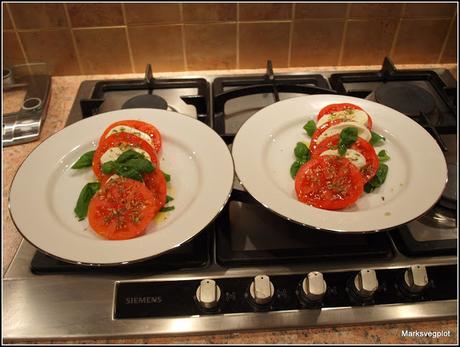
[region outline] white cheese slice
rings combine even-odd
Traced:
[[[358,137],[362,137],[365,141],[369,141],[371,139],[371,135],[370,131],[366,127],[355,122],[342,122],[338,124],[330,127],[323,132],[318,138],[316,142],[316,144],[318,144],[326,138],[337,134],[340,134],[342,130],[348,127],[354,127],[358,129]]]
[[[362,125],[366,127],[368,120],[368,116],[366,112],[359,110],[355,110],[345,110],[337,112],[334,112],[330,114],[326,114],[318,120],[317,125],[318,128],[327,122],[337,119],[341,119],[345,121],[352,121]]]
[[[101,165],[109,161],[113,161],[117,160],[120,155],[124,152],[131,149],[139,153],[144,155],[145,158],[151,161],[153,161],[152,160],[149,154],[145,151],[139,148],[133,147],[119,148],[121,147],[110,147],[101,157]]]
[[[351,149],[347,149],[346,153],[345,153],[344,157],[350,160],[350,162],[356,166],[359,169],[366,165],[366,160],[364,156],[359,152],[355,150]],[[330,149],[332,150],[327,150],[321,153],[321,156],[325,155],[329,155],[340,156],[338,152],[338,150],[334,150]]]
[[[120,126],[116,126],[109,131],[106,136],[107,137],[115,133],[125,132],[128,133],[135,135],[141,138],[147,142],[152,146],[153,146],[153,142],[150,136],[147,134],[138,130],[138,129],[124,125],[118,125]]]

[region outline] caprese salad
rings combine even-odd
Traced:
[[[291,177],[295,180],[295,191],[298,200],[314,207],[331,210],[337,210],[345,208],[355,203],[364,191],[370,193],[383,184],[388,172],[388,166],[384,163],[390,159],[385,150],[381,150],[377,153],[375,149],[385,141],[384,137],[372,131],[373,124],[371,116],[359,106],[349,103],[330,104],[321,109],[315,120],[311,120],[303,127],[311,141],[297,142],[294,152],[295,160],[290,168]]]
[[[89,225],[96,233],[109,240],[119,240],[130,239],[143,234],[154,217],[160,212],[167,212],[173,210],[175,206],[164,206],[174,199],[167,194],[167,185],[170,180],[170,176],[161,170],[158,158],[162,145],[161,135],[157,128],[151,124],[137,120],[123,120],[114,123],[107,127],[101,136],[96,149],[82,155],[72,167],[72,169],[92,168],[97,181],[86,184],[79,195],[74,211],[77,218],[82,220],[88,217]]]

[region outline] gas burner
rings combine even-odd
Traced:
[[[397,82],[384,83],[376,89],[375,94],[376,101],[394,109],[411,117],[418,117],[422,112],[425,114],[431,114],[435,107],[435,101],[432,95],[422,88],[412,84]]]
[[[168,106],[167,102],[161,97],[156,95],[150,94],[146,94],[144,95],[139,95],[132,98],[128,100],[122,105],[121,109],[142,108],[149,108],[160,109],[167,110]]]

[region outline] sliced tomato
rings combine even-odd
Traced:
[[[151,173],[146,174],[142,177],[144,178],[144,182],[147,187],[153,194],[155,198],[158,202],[160,206],[160,208],[164,206],[166,202],[167,190],[167,183],[165,178],[161,170],[158,167]]]
[[[325,131],[332,126],[336,125],[344,121],[340,119],[334,119],[323,124],[323,125],[316,129],[311,139],[309,148],[312,153],[315,151],[318,145],[317,141],[318,141],[319,136]]]
[[[88,218],[91,228],[97,233],[106,239],[113,240],[121,240],[134,238],[145,233],[147,227],[160,208],[152,192],[141,182],[127,178],[120,177],[111,180],[102,186],[100,190],[93,197],[90,202],[88,210]]]
[[[360,169],[361,174],[364,180],[364,183],[367,183],[376,173],[379,166],[379,160],[377,155],[372,145],[363,139],[358,137],[355,143],[350,146],[350,148],[360,153],[365,158],[366,162],[365,166]],[[312,158],[315,158],[321,155],[324,151],[332,149],[338,149],[340,139],[340,135],[336,134],[327,138],[320,142],[316,148],[315,152],[312,153]]]
[[[349,206],[355,202],[363,192],[363,180],[359,170],[346,158],[335,156],[324,155],[311,159],[306,163],[300,167],[295,178],[295,188],[298,200],[309,205],[319,208],[330,210],[335,210],[342,209]]]
[[[103,174],[101,166],[101,158],[106,151],[113,147],[123,147],[138,148],[143,150],[148,153],[154,166],[158,168],[158,161],[156,153],[153,148],[149,143],[137,136],[126,132],[122,132],[113,134],[103,140],[98,146],[94,154],[93,158],[92,167],[95,174],[98,180],[102,183],[106,182],[111,175]]]
[[[356,105],[349,103],[338,103],[336,104],[331,104],[326,106],[320,110],[317,116],[317,120],[321,119],[324,115],[342,111],[349,109],[354,109],[362,111],[366,113],[368,117],[368,121],[367,125],[368,129],[372,129],[372,120],[369,114],[360,107]]]
[[[162,142],[161,134],[156,127],[151,124],[142,121],[136,120],[122,120],[111,124],[104,132],[101,137],[100,142],[103,142],[107,135],[113,128],[118,127],[124,126],[133,128],[149,136],[152,142],[152,144],[157,154],[161,150]]]

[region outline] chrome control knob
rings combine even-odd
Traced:
[[[199,286],[196,291],[196,298],[200,305],[204,308],[210,309],[216,307],[220,299],[221,295],[221,291],[219,287],[214,280],[210,279],[205,279],[201,281]]]
[[[257,275],[254,279],[250,286],[249,292],[251,297],[254,301],[256,303],[261,305],[269,303],[272,299],[274,295],[274,287],[268,275]]]
[[[422,292],[428,284],[428,278],[425,266],[421,265],[414,265],[405,271],[403,278],[403,285],[407,291],[414,294]]]
[[[378,288],[378,282],[375,270],[369,269],[363,269],[356,275],[353,282],[355,291],[360,297],[365,298],[370,298],[375,292]]]
[[[313,302],[317,302],[321,301],[324,296],[326,292],[327,288],[326,282],[324,281],[323,276],[321,272],[315,272],[311,272],[306,276],[302,282],[301,289],[301,293],[303,297],[308,301]]]

